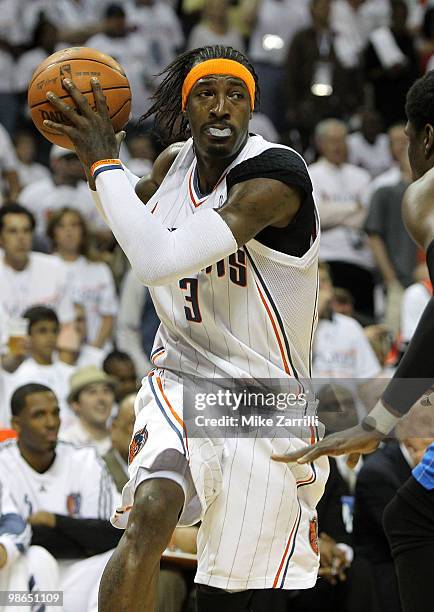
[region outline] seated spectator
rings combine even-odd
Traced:
[[[41,240],[45,237],[48,222],[54,211],[66,206],[79,210],[87,221],[90,231],[100,236],[105,237],[110,233],[105,223],[96,210],[86,182],[82,165],[76,156],[72,151],[53,145],[50,150],[50,166],[53,174],[48,177],[34,182],[23,189],[19,195],[19,202],[33,213],[36,221],[36,233]]]
[[[400,421],[396,428],[397,440],[391,441],[366,458],[357,478],[354,515],[354,545],[356,554],[369,562],[375,581],[377,605],[378,612],[401,611],[396,575],[388,541],[385,534],[382,523],[384,509],[404,482],[410,477],[412,468],[419,463],[426,449],[432,441],[432,437],[427,439],[428,432],[433,432],[431,406],[426,408],[417,404],[406,417]]]
[[[51,241],[53,250],[68,270],[70,284],[74,302],[84,305],[86,316],[87,342],[93,346],[104,349],[106,353],[112,348],[111,337],[118,306],[113,277],[109,268],[106,263],[91,260],[89,256],[89,242],[87,226],[82,216],[78,211],[68,207],[64,207],[53,213],[48,225],[47,234]]]
[[[114,405],[115,397],[114,393],[115,381],[101,370],[92,365],[78,370],[70,377],[70,391],[68,397],[68,401],[71,409],[77,417],[76,421],[62,430],[61,439],[67,441],[82,445],[87,444],[94,446],[99,455],[104,455],[111,447],[111,441],[108,423],[110,418],[114,411]]]
[[[134,405],[136,394],[131,394],[124,397],[124,399],[120,402],[117,414],[113,419],[111,426],[111,448],[102,456],[112,477],[116,485],[118,492],[121,493],[124,486],[129,481],[128,471],[129,453],[129,449],[133,434],[135,418]]]
[[[390,127],[387,132],[389,138],[390,150],[392,162],[388,169],[373,179],[364,194],[364,203],[369,206],[374,192],[381,187],[395,185],[401,180],[401,165],[403,156],[407,156],[408,140],[405,131],[405,124],[399,123]]]
[[[34,161],[36,154],[36,141],[33,135],[30,131],[21,131],[14,134],[13,140],[17,158],[16,168],[18,173],[19,181],[22,188],[37,181],[46,179],[50,177],[50,173],[47,167]]]
[[[63,263],[53,256],[31,251],[32,240],[35,223],[33,215],[25,208],[17,204],[9,204],[0,208],[0,245],[3,249],[0,259],[0,300],[6,315],[10,318],[17,318],[23,315],[24,311],[35,304],[42,304],[52,307],[58,315],[61,324],[73,323],[74,315],[72,298],[67,280],[67,270]]]
[[[332,308],[333,298],[333,289],[327,267],[322,265],[320,269],[320,286],[318,304],[318,312],[319,320],[313,344],[313,377],[318,378],[337,378],[342,379],[341,383],[349,388],[355,397],[358,395],[366,403],[366,393],[370,385],[370,380],[378,375],[381,369],[377,359],[364,334],[361,325],[353,318],[334,312]],[[359,403],[357,407],[361,415],[364,411],[363,406]]]
[[[132,118],[139,118],[150,106],[149,99],[153,92],[157,82],[154,77],[159,71],[154,61],[152,46],[152,41],[142,34],[139,30],[133,31],[128,27],[125,10],[121,3],[106,4],[104,13],[105,25],[104,31],[94,35],[86,41],[86,46],[95,48],[114,57],[122,66],[128,78],[132,92]],[[151,23],[149,27],[155,28],[156,24]]]
[[[347,163],[347,130],[345,124],[333,118],[319,123],[315,131],[317,147],[321,155],[320,159],[309,167],[314,190],[314,195],[320,212],[322,231],[320,250],[320,260],[329,264],[334,286],[349,289],[355,300],[355,310],[367,316],[373,317],[374,313],[373,295],[374,285],[373,269],[374,265],[373,257],[368,245],[367,237],[362,228],[367,212],[363,202],[363,195],[370,182],[370,176],[365,170]]]
[[[401,209],[404,193],[411,181],[411,172],[407,156],[403,155],[401,161],[401,178],[398,183],[378,189],[372,196],[368,215],[365,222],[365,228],[369,238],[369,242],[382,278],[383,284],[386,291],[386,308],[384,322],[395,336],[399,333],[400,323],[400,309],[403,290],[413,282],[413,274],[416,264],[416,246],[410,237],[402,220]]]
[[[390,27],[382,27],[370,33],[369,42],[364,52],[364,59],[366,78],[373,88],[375,108],[379,111],[387,128],[399,121],[405,120],[405,102],[407,91],[419,74],[418,60],[413,37],[407,28],[408,10],[407,3],[403,0],[392,0],[391,5],[391,20]]]
[[[160,323],[153,304],[148,288],[141,284],[130,269],[126,274],[121,291],[119,313],[117,321],[116,341],[120,350],[128,352],[134,361],[135,367],[140,377],[145,376],[152,367],[150,359],[156,332]]]
[[[375,111],[366,110],[361,115],[361,129],[348,135],[348,159],[350,163],[363,168],[368,171],[372,178],[376,177],[389,169],[393,162],[390,149],[388,136],[382,132],[382,120],[380,115]]]
[[[244,20],[251,29],[251,35],[249,41],[248,55],[256,70],[260,83],[264,84],[261,93],[261,111],[271,119],[278,132],[282,132],[285,126],[285,114],[284,91],[285,71],[284,66],[290,44],[297,31],[309,25],[312,17],[309,12],[309,0],[263,0],[252,2],[243,2],[244,14]]]
[[[394,339],[392,334],[386,326],[381,324],[366,326],[364,332],[379,362],[382,369],[376,379],[389,378],[393,375],[395,368],[396,358],[394,354]],[[382,386],[379,395],[383,392],[387,381],[383,383],[378,379],[378,384]]]
[[[18,164],[14,148],[10,137],[4,126],[0,124],[0,205],[7,201],[15,201],[21,189],[18,172]],[[1,89],[0,91],[0,106],[1,104]],[[1,62],[1,54],[0,57]]]
[[[60,424],[59,408],[56,396],[46,385],[27,384],[16,390],[11,401],[12,421],[14,429],[18,432],[18,441],[13,440],[0,444],[0,482],[13,490],[18,512],[32,527],[32,543],[44,547],[57,559],[59,568],[64,612],[71,612],[96,610],[98,585],[103,570],[122,533],[111,526],[109,519],[112,509],[118,501],[118,494],[103,462],[98,458],[94,449],[89,447],[77,447],[69,443],[57,441]]]
[[[55,311],[45,306],[35,306],[25,311],[24,316],[28,321],[29,355],[13,373],[4,375],[6,391],[6,404],[9,405],[11,397],[16,389],[29,382],[33,382],[50,385],[58,397],[64,422],[70,421],[72,416],[68,407],[67,400],[69,389],[69,380],[74,371],[72,367],[56,359],[55,355],[59,334],[59,322]]]
[[[240,51],[244,51],[244,43],[240,33],[234,29],[230,27],[229,18],[229,0],[206,0],[202,13],[201,21],[193,28],[188,39],[187,48],[192,49],[209,45],[217,45],[230,46]]]
[[[286,115],[288,122],[288,128],[297,130],[300,135],[302,150],[306,150],[311,144],[314,128],[319,121],[331,116],[344,117],[351,113],[359,103],[359,92],[361,85],[354,74],[343,66],[335,52],[335,36],[330,23],[332,0],[311,0],[310,7],[313,24],[296,32],[290,45],[286,61]]]
[[[404,349],[412,338],[424,310],[433,293],[433,288],[429,276],[426,264],[421,264],[418,268],[418,272],[421,277],[419,281],[406,288],[402,296],[401,309],[401,339]]]
[[[108,354],[103,363],[103,368],[104,372],[117,381],[115,389],[116,401],[119,402],[129,394],[138,392],[138,384],[137,375],[134,363],[130,356],[124,352],[115,350]]]
[[[136,133],[128,137],[126,143],[129,155],[126,165],[131,172],[140,177],[146,176],[151,172],[156,156],[155,148],[151,138],[145,134]]]
[[[41,63],[49,56],[62,47],[58,47],[58,30],[56,26],[41,15],[35,27],[29,51],[24,52],[18,59],[16,66],[14,83],[16,92],[24,99],[26,95],[28,86],[34,72],[40,63]]]
[[[0,588],[2,592],[9,592],[18,591],[34,594],[41,591],[58,591],[60,586],[58,572],[57,563],[50,553],[40,546],[30,546],[32,532],[30,527],[19,513],[8,486],[1,486],[0,505]],[[61,611],[61,606],[52,607],[53,612]],[[21,610],[31,610],[31,606],[27,607],[22,606]]]
[[[95,366],[101,369],[105,356],[105,352],[101,349],[86,343],[87,333],[85,308],[80,304],[74,304],[75,316],[74,327],[69,334],[62,333],[62,344],[59,348],[59,359],[64,362],[77,368],[81,368],[89,366]]]

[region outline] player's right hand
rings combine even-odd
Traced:
[[[367,431],[360,425],[327,436],[322,440],[313,445],[305,447],[296,451],[282,455],[271,455],[274,461],[290,463],[295,462],[302,464],[311,462],[323,456],[331,456],[348,455],[347,463],[352,469],[357,463],[361,454],[368,454],[374,452],[377,448],[384,436],[375,431]]]

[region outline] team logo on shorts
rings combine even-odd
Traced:
[[[129,454],[128,463],[131,464],[133,460],[144,446],[148,438],[148,431],[146,426],[141,429],[137,431],[134,435],[129,448]]]
[[[318,525],[317,520],[318,519],[314,518],[310,520],[309,525],[309,541],[312,549],[316,555],[319,555],[318,532]]]
[[[67,510],[69,516],[76,516],[80,513],[81,501],[81,493],[72,493],[67,496],[66,504]]]

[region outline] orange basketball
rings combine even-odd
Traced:
[[[104,92],[110,116],[115,132],[120,131],[129,119],[131,107],[131,91],[127,77],[118,62],[109,56],[93,48],[81,47],[73,47],[56,52],[43,61],[34,72],[28,88],[28,103],[32,119],[36,127],[50,142],[69,149],[74,149],[73,144],[68,137],[56,134],[44,127],[43,121],[47,119],[59,123],[70,124],[67,118],[47,100],[46,95],[48,91],[52,91],[67,104],[76,105],[61,82],[65,78],[70,78],[78,89],[85,95],[90,105],[94,108],[94,99],[90,81],[91,77],[97,77]]]

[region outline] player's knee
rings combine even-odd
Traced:
[[[155,480],[144,481],[137,489],[127,528],[125,532],[125,536],[128,546],[137,549],[136,554],[141,554],[145,548],[151,549],[157,554],[161,554],[165,548],[176,526],[184,499],[184,494],[181,487],[176,483],[167,479],[153,479]]]

